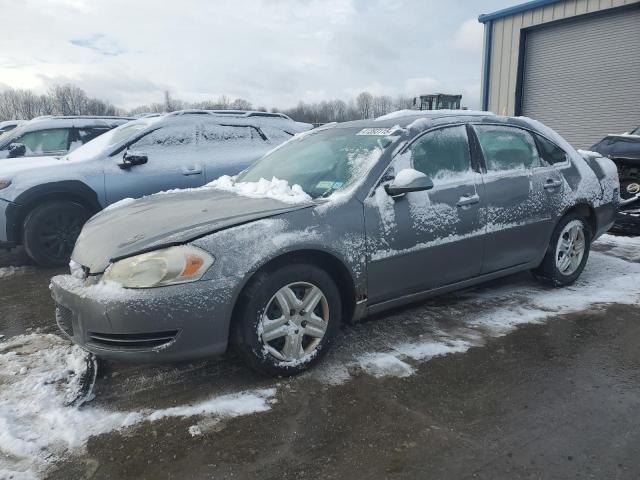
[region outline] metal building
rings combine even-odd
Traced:
[[[523,115],[537,119],[555,129],[576,147],[587,148],[609,133],[622,133],[640,125],[640,0],[536,0],[496,12],[479,16],[479,21],[485,25],[484,54],[482,72],[482,108],[503,115]]]

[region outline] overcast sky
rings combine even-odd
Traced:
[[[514,0],[215,0],[144,1],[126,0],[0,0],[2,31],[0,38],[0,87],[30,88],[44,92],[51,84],[72,82],[84,88],[89,95],[108,100],[120,107],[130,108],[140,104],[162,101],[163,90],[169,90],[174,97],[190,101],[215,98],[222,94],[248,99],[257,107],[291,107],[301,100],[309,102],[335,98],[347,100],[364,89],[374,93],[414,95],[439,91],[464,93],[463,104],[478,108],[483,31],[476,16],[520,3]]]

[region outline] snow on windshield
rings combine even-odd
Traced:
[[[87,159],[95,157],[107,149],[116,145],[129,138],[136,133],[142,131],[164,117],[152,117],[132,121],[111,130],[101,135],[70,153],[66,158],[71,161]]]

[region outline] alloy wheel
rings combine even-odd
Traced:
[[[326,296],[319,287],[307,282],[296,282],[287,285],[278,290],[270,300],[261,318],[258,329],[261,341],[268,353],[279,360],[286,362],[293,362],[298,361],[311,354],[316,350],[325,334],[329,324],[329,306]]]
[[[570,276],[577,270],[581,263],[584,256],[586,243],[584,228],[583,222],[576,220],[571,220],[561,231],[556,249],[556,266],[559,272],[565,275]]]

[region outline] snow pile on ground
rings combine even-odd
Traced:
[[[22,266],[20,267],[9,266],[7,267],[0,267],[0,279],[11,277],[17,275],[29,273],[35,270],[31,267]]]
[[[306,203],[311,201],[311,197],[297,184],[290,186],[286,180],[281,180],[274,177],[269,181],[265,179],[261,179],[257,182],[235,182],[233,178],[227,175],[225,175],[206,185],[220,190],[232,192],[240,195],[255,198],[272,198],[286,203],[293,204]]]
[[[153,422],[169,417],[188,417],[201,415],[219,418],[229,418],[269,410],[274,401],[275,389],[269,389],[241,392],[218,396],[193,404],[152,411],[117,412],[89,406],[79,407],[70,404],[82,393],[87,374],[88,354],[81,349],[54,335],[33,334],[13,338],[0,344],[0,478],[39,478],[48,466],[73,451],[82,451],[90,437],[129,427],[145,421]]]
[[[439,356],[465,352],[470,348],[483,346],[488,340],[508,334],[520,325],[544,322],[551,317],[584,310],[606,304],[640,304],[640,265],[606,254],[592,251],[586,269],[575,284],[564,288],[548,288],[529,278],[523,276],[511,282],[498,286],[479,287],[456,294],[461,298],[454,306],[432,306],[424,321],[427,332],[414,341],[390,341],[385,351],[361,353],[333,359],[329,358],[327,365],[310,374],[324,383],[337,385],[348,381],[352,374],[363,371],[377,377],[405,377],[413,373],[417,364]],[[614,251],[629,248],[624,253],[640,256],[640,239],[607,235],[597,241],[602,244],[615,243]],[[462,325],[441,319],[460,317],[461,313],[472,312]]]
[[[632,237],[618,236],[609,234],[605,234],[598,238],[597,243],[598,244],[606,248],[606,252],[615,256],[631,260],[636,262],[640,262],[640,237]]]

